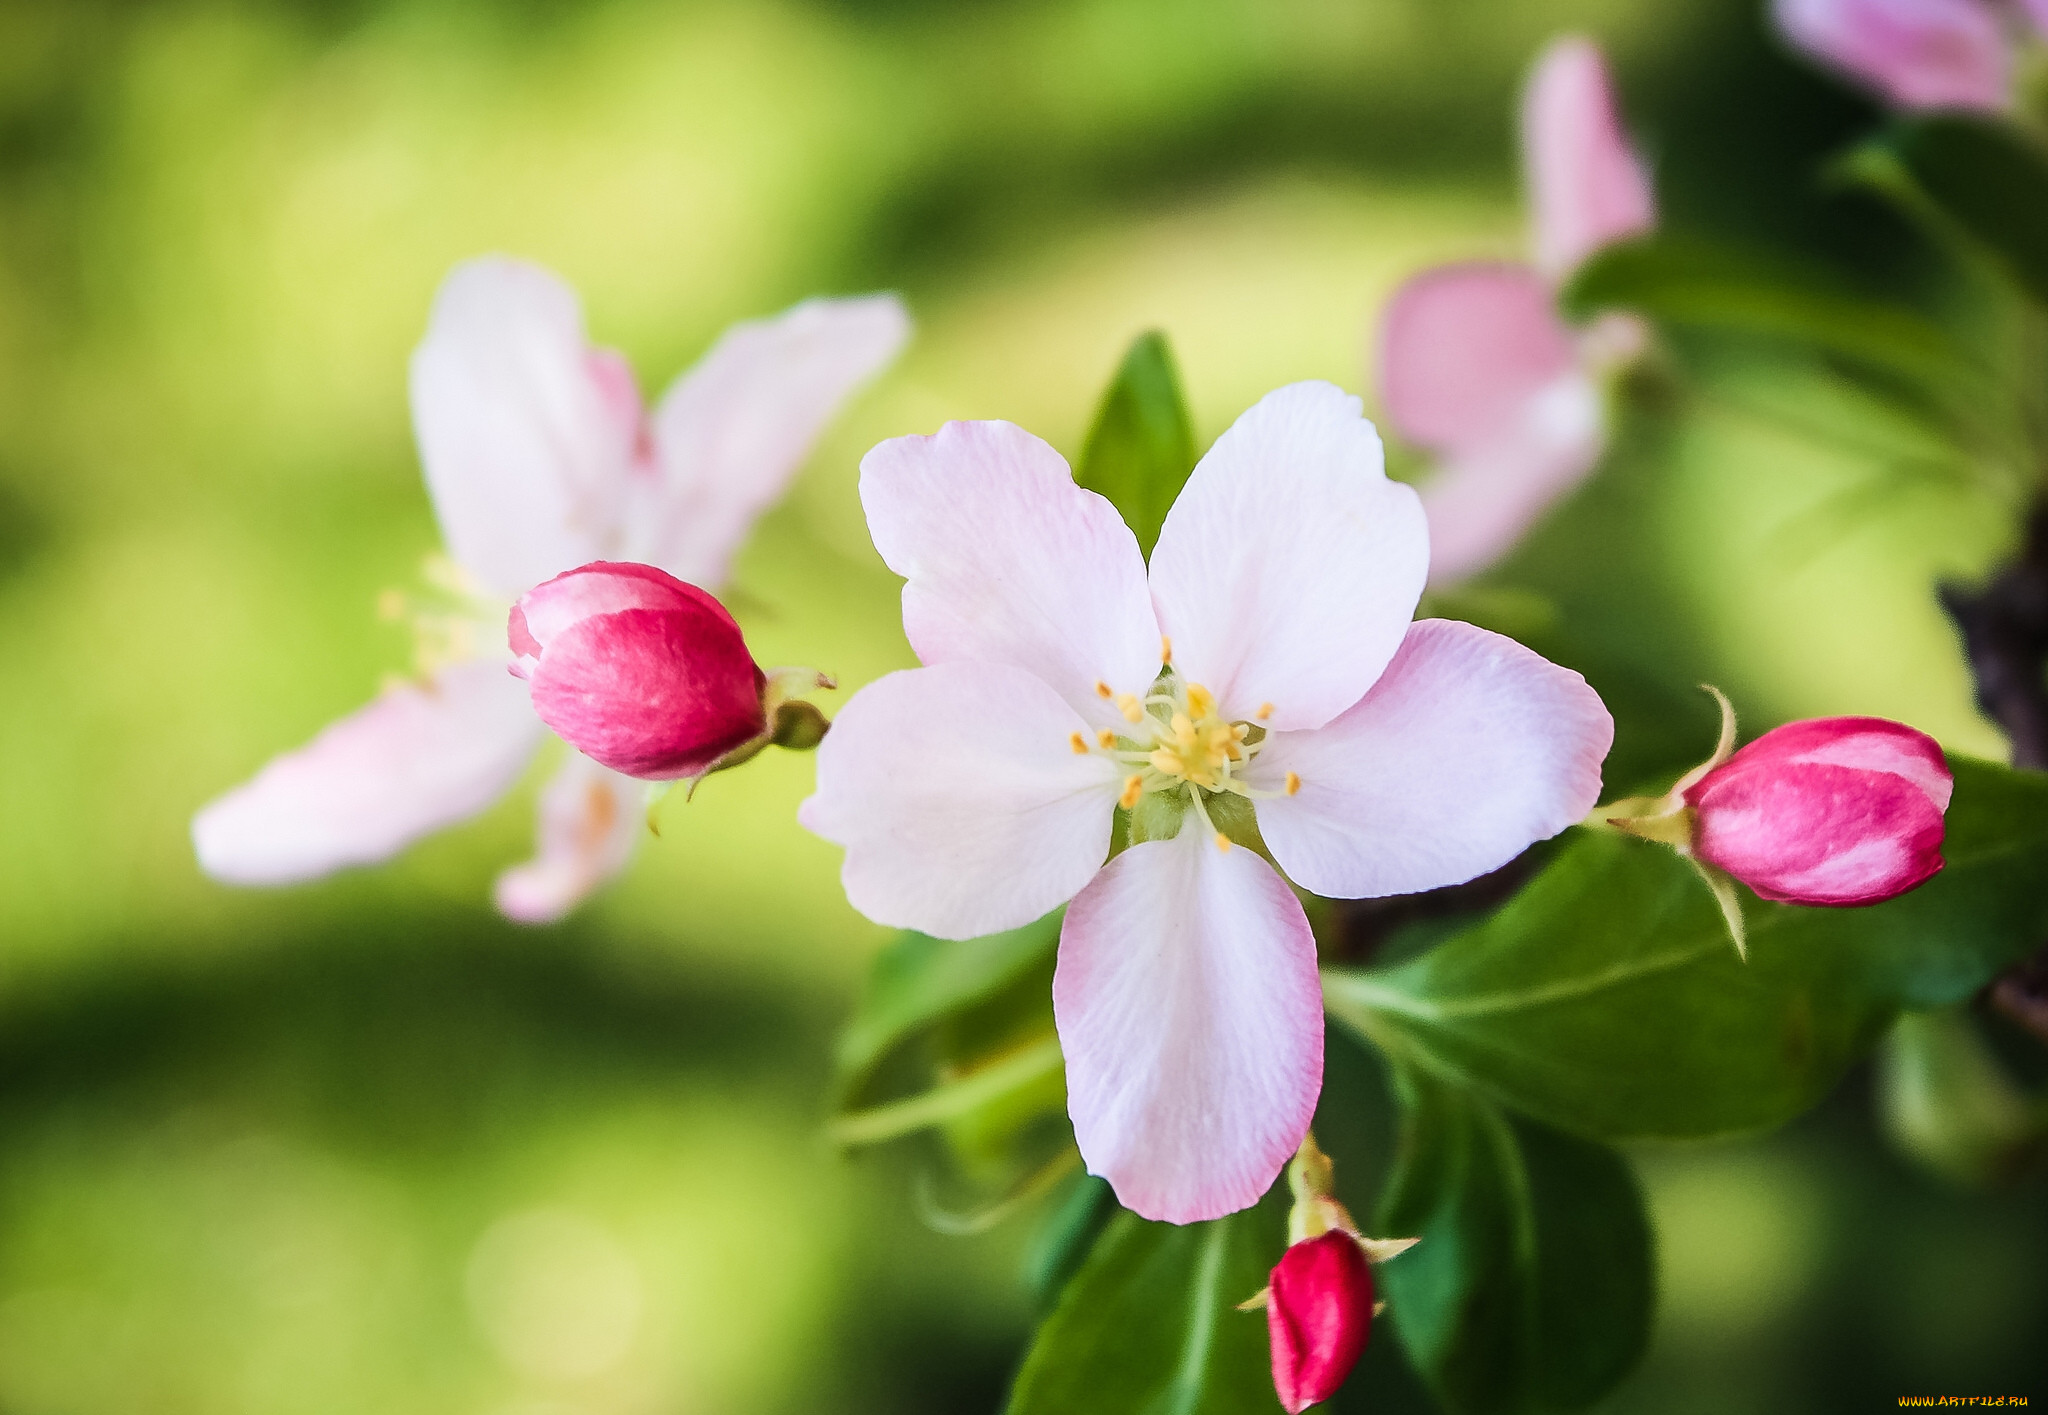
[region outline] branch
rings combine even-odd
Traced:
[[[2035,770],[2048,769],[2048,502],[2029,515],[2025,539],[2016,557],[1976,592],[1953,583],[1940,586],[1939,599],[1961,634],[1964,652],[1972,674],[1978,707],[2008,736],[2012,766]],[[1992,1006],[2048,1043],[2048,943],[2030,959],[2003,972],[1986,991]]]

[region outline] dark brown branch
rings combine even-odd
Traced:
[[[2048,769],[2048,503],[2031,514],[2019,553],[1979,591],[1950,583],[1940,588],[1940,601],[1960,631],[1979,708],[2007,734],[2013,766],[2037,770]],[[2048,943],[2031,958],[2003,972],[1987,990],[1989,1004],[2048,1043]]]

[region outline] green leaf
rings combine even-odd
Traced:
[[[1579,270],[1560,296],[1563,308],[1575,318],[1587,318],[1609,307],[1632,309],[1660,323],[1792,340],[1890,374],[1951,405],[1977,388],[1983,375],[1962,348],[1940,327],[1905,306],[1870,299],[1847,290],[1826,273],[1723,247],[1668,234],[1605,249]]]
[[[1272,1392],[1265,1317],[1235,1309],[1267,1284],[1270,1269],[1284,1249],[1284,1186],[1278,1186],[1259,1206],[1223,1219],[1184,1226],[1148,1222],[1122,1211],[1113,1219],[1035,1337],[1011,1392],[1007,1415],[1234,1415],[1278,1409]]]
[[[1760,1130],[1784,1122],[1816,1103],[1907,1007],[1935,1006],[1966,998],[2048,932],[2048,776],[1952,758],[1957,787],[1948,815],[1944,873],[1899,899],[1862,909],[1818,909],[1747,902],[1749,962],[1738,961],[1714,902],[1686,862],[1664,847],[1602,831],[1576,830],[1541,875],[1498,912],[1409,963],[1387,970],[1325,973],[1326,999],[1332,1015],[1366,1035],[1401,1063],[1469,1082],[1502,1103],[1569,1131],[1600,1138],[1707,1136]]]
[[[1078,484],[1111,500],[1137,537],[1143,554],[1149,557],[1167,513],[1197,461],[1193,433],[1175,366],[1164,335],[1154,330],[1135,339],[1100,404],[1075,476]]]
[[[1052,1208],[1027,1246],[1022,1265],[1025,1281],[1041,1309],[1050,1307],[1067,1282],[1082,1265],[1100,1235],[1118,1209],[1110,1185],[1100,1177],[1080,1173],[1069,1182],[1060,1201]]]
[[[1000,934],[964,941],[944,940],[905,931],[875,959],[862,1001],[840,1037],[837,1066],[840,1094],[850,1100],[858,1097],[881,1064],[901,1046],[960,1012],[992,1000],[1044,963],[1056,944],[1062,915],[1058,911],[1026,926]]]
[[[1486,1099],[1427,1073],[1405,1068],[1395,1078],[1405,1112],[1400,1146],[1374,1231],[1423,1238],[1418,1246],[1377,1270],[1391,1318],[1411,1361],[1452,1415],[1579,1409],[1597,1400],[1634,1366],[1647,1341],[1654,1293],[1652,1239],[1640,1191],[1626,1161],[1605,1147],[1509,1117]]]
[[[1956,113],[1898,119],[1887,132],[1849,158],[1844,170],[1899,200],[1915,213],[1928,214],[1963,235],[1994,260],[2012,280],[2036,300],[2048,304],[2048,150],[2010,124]]]

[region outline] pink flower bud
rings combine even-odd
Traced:
[[[1348,1376],[1367,1346],[1374,1305],[1374,1284],[1368,1261],[1358,1241],[1342,1230],[1333,1229],[1290,1246],[1271,1273],[1267,1306],[1273,1382],[1282,1406],[1293,1415],[1333,1395]]]
[[[533,708],[549,727],[595,761],[628,775],[657,781],[700,775],[726,754],[764,736],[766,677],[752,659],[737,624],[712,595],[647,564],[595,562],[558,576],[527,592],[511,611],[508,628],[514,673],[530,681]]]
[[[1943,817],[1954,783],[1939,746],[1925,734],[1895,722],[1874,718],[1844,717],[1790,723],[1761,736],[1684,791],[1684,802],[1697,812],[1692,848],[1696,858],[1733,876],[1767,900],[1813,905],[1862,905],[1880,902],[1917,886],[1942,869]]]

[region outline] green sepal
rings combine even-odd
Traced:
[[[1174,362],[1164,335],[1153,330],[1138,337],[1131,345],[1099,406],[1076,471],[1077,484],[1107,497],[1137,537],[1141,551],[1149,558],[1167,513],[1196,463],[1193,432]]]

